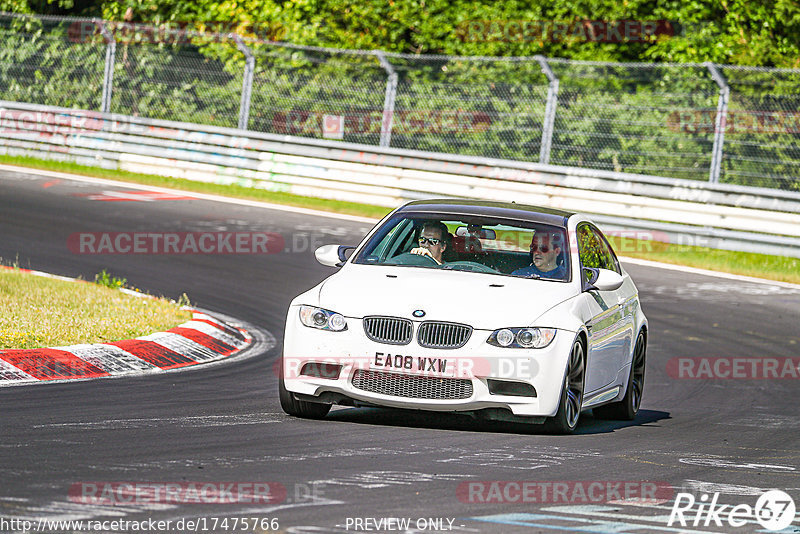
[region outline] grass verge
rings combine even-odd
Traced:
[[[45,160],[36,158],[0,155],[0,163],[76,174],[188,191],[281,204],[379,219],[391,210],[384,207],[333,200],[313,198],[235,185],[212,184],[181,179],[85,166],[73,163]],[[626,238],[610,237],[619,255],[673,264],[794,283],[800,283],[800,259],[782,256],[774,256],[683,245],[674,245]]]
[[[38,276],[15,269],[0,268],[0,349],[24,349],[61,346],[84,343],[110,342],[131,338],[169,329],[191,318],[191,313],[181,310],[178,304],[161,299],[140,298],[98,283],[71,282]]]
[[[647,241],[611,236],[610,240],[616,252],[622,256],[735,274],[786,282],[800,284],[800,258],[757,254],[684,245],[667,244],[653,241]]]

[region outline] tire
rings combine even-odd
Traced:
[[[331,404],[319,403],[307,401],[302,401],[295,398],[293,394],[286,389],[283,374],[282,364],[279,379],[279,398],[281,407],[285,413],[292,416],[310,419],[322,419],[327,415],[331,408]]]
[[[555,416],[548,419],[545,426],[549,431],[560,434],[571,434],[577,426],[580,415],[585,382],[585,349],[580,340],[576,339],[571,349],[563,384],[558,410]]]
[[[630,371],[625,396],[619,401],[593,409],[593,414],[600,419],[627,420],[634,420],[640,408],[643,392],[645,378],[646,356],[646,338],[643,331],[638,334],[632,358]]]

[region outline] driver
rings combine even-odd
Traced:
[[[431,257],[439,265],[444,264],[443,254],[447,247],[446,239],[449,231],[444,223],[437,221],[427,221],[422,225],[418,241],[419,247],[413,248],[409,253]]]
[[[561,234],[553,232],[536,232],[533,237],[530,246],[531,258],[532,262],[529,266],[518,269],[512,272],[511,275],[524,276],[535,275],[548,278],[563,279],[566,277],[566,269],[563,263],[558,265],[557,260],[561,252]]]

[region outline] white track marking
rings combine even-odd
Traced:
[[[699,457],[680,458],[679,462],[684,464],[700,466],[704,466],[731,469],[742,469],[766,471],[779,472],[791,472],[796,471],[796,467],[770,464],[754,463],[733,459],[714,457],[709,457],[697,456]]]
[[[56,428],[95,429],[124,429],[155,428],[165,426],[177,426],[191,428],[197,428],[278,423],[282,421],[280,414],[266,413],[195,416],[160,418],[146,418],[112,419],[97,421],[53,423],[34,425],[33,428]]]
[[[176,508],[175,505],[159,503],[144,503],[140,505],[133,505],[127,504],[123,506],[115,505],[98,505],[82,503],[76,503],[65,501],[51,501],[50,503],[41,505],[28,505],[14,511],[13,515],[14,519],[33,521],[35,522],[42,519],[49,521],[87,520],[97,517],[124,517],[130,514],[140,513],[144,511],[166,510]]]
[[[800,419],[796,416],[760,414],[762,415],[756,415],[743,417],[716,423],[717,424],[732,426],[743,426],[766,429],[777,429],[800,428]]]
[[[736,485],[721,483],[708,482],[686,479],[682,490],[698,493],[706,493],[710,494],[717,493],[728,495],[747,496],[758,496],[773,488],[761,488],[748,486]]]
[[[372,489],[393,486],[406,486],[439,480],[455,481],[467,478],[473,478],[472,475],[465,474],[461,475],[451,474],[433,474],[418,472],[386,471],[368,471],[347,476],[328,479],[323,479],[311,481],[310,484],[315,485],[329,485],[352,486],[358,487],[364,489]]]

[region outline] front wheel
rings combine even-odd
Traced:
[[[627,387],[625,395],[620,401],[593,409],[594,416],[603,419],[628,420],[633,420],[639,411],[643,394],[645,375],[646,353],[646,340],[644,332],[639,332],[633,354]]]
[[[550,430],[562,434],[569,434],[575,430],[580,416],[583,396],[585,373],[584,345],[577,339],[572,346],[566,371],[558,410],[555,416],[546,421],[546,427]]]
[[[297,400],[293,394],[286,389],[283,374],[283,369],[281,364],[281,371],[279,379],[279,398],[281,406],[285,413],[297,417],[312,419],[323,419],[331,409],[331,404],[319,403]]]

